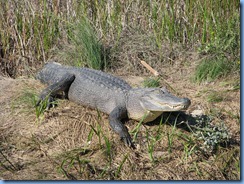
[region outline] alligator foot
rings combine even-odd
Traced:
[[[57,104],[55,102],[55,98],[51,96],[41,95],[35,105],[35,107],[39,106],[44,103],[46,103],[45,105],[48,110],[53,107],[57,106]]]
[[[121,136],[121,140],[128,146],[134,149],[135,149],[135,147],[134,143],[133,143],[131,138],[129,134],[125,136]]]
[[[134,144],[133,143],[130,135],[127,128],[120,120],[126,117],[127,117],[127,113],[126,108],[121,107],[117,106],[109,115],[109,119],[110,125],[113,130],[120,135],[121,140],[123,140],[125,144],[129,146],[130,147],[135,148]]]
[[[42,103],[41,102],[47,103],[46,105],[47,109],[51,109],[50,108],[55,106],[54,100],[55,101],[54,97],[55,97],[62,92],[67,92],[70,86],[74,80],[75,78],[76,77],[72,74],[67,73],[67,74],[62,77],[59,81],[53,84],[48,86],[47,88],[42,91],[39,97],[39,99],[36,104],[36,106],[38,106]]]

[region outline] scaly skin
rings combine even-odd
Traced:
[[[166,111],[178,111],[187,109],[190,104],[190,100],[186,98],[179,98],[169,93],[166,89],[156,88],[133,88],[125,81],[119,78],[97,70],[86,68],[79,68],[61,65],[58,63],[53,62],[45,65],[43,69],[38,73],[36,78],[42,82],[48,84],[49,86],[41,92],[37,105],[48,96],[50,103],[58,93],[64,92],[66,97],[70,100],[80,104],[95,108],[105,113],[109,114],[109,120],[111,128],[120,135],[121,139],[130,147],[134,147],[132,140],[125,125],[120,121],[124,118],[129,118],[137,120],[141,120],[143,118],[144,122],[152,121]]]

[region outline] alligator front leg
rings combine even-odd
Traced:
[[[109,115],[109,122],[111,127],[115,132],[119,134],[121,139],[130,147],[134,148],[134,144],[133,143],[130,135],[127,128],[125,126],[121,121],[121,119],[125,118],[127,116],[127,112],[125,108],[120,107],[116,107]]]
[[[63,92],[67,93],[69,89],[70,85],[71,85],[75,78],[75,75],[66,73],[67,74],[58,81],[55,83],[49,86],[45,89],[43,90],[39,96],[39,100],[37,101],[36,106],[40,105],[41,101],[42,101],[48,97],[47,108],[50,109],[52,105],[53,106],[52,102],[54,101],[54,98],[58,93]],[[67,95],[66,93],[65,95]]]

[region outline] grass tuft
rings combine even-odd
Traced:
[[[123,165],[127,159],[128,158],[128,154],[125,154],[124,158],[123,159],[119,165],[119,166],[115,174],[115,177],[116,179],[121,171]]]
[[[63,61],[71,65],[80,67],[81,66],[86,66],[90,68],[98,69],[102,69],[107,66],[106,65],[106,60],[105,62],[102,58],[102,45],[98,40],[95,29],[92,26],[88,19],[84,18],[83,18],[72,24],[68,23],[67,27],[67,31],[68,41],[64,46],[59,52],[59,54]]]
[[[223,94],[222,94],[219,92],[214,92],[210,93],[207,97],[207,101],[210,102],[220,102],[224,100]]]
[[[143,86],[146,87],[150,88],[151,87],[159,87],[160,85],[160,81],[159,83],[160,78],[148,78],[143,81]]]
[[[214,58],[212,59],[206,59],[201,62],[197,67],[195,72],[194,79],[195,82],[202,82],[206,80],[208,81],[212,81],[221,77],[225,77],[226,76],[231,72],[233,67],[231,63],[226,59],[222,58]]]

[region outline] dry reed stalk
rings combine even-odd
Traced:
[[[145,67],[151,72],[152,72],[154,76],[159,77],[161,78],[164,84],[172,90],[178,95],[180,93],[176,92],[176,90],[167,82],[166,81],[161,74],[160,74],[148,64],[144,61],[142,60],[141,59],[141,64]]]
[[[141,64],[145,67],[151,72],[153,73],[153,75],[157,77],[158,75],[159,77],[159,73],[148,64],[144,61],[142,60],[141,59]]]

